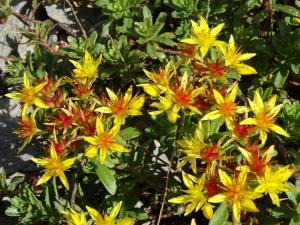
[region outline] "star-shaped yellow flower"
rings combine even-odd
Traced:
[[[90,158],[94,158],[97,154],[99,149],[100,153],[100,160],[102,164],[103,164],[106,158],[107,152],[109,150],[117,152],[129,152],[129,149],[126,148],[116,142],[116,136],[118,133],[120,128],[120,124],[115,124],[110,130],[106,131],[105,132],[104,126],[102,122],[100,117],[97,117],[96,122],[96,134],[93,136],[88,136],[84,137],[84,140],[91,144],[90,145],[85,151],[85,156],[89,157]]]
[[[106,106],[102,106],[96,109],[95,110],[95,111],[105,113],[109,113],[113,114],[115,123],[123,123],[123,119],[124,119],[129,116],[137,116],[142,115],[141,109],[144,105],[145,99],[144,95],[138,95],[132,96],[133,89],[131,85],[126,92],[124,96],[121,95],[117,96],[113,91],[108,88],[106,88],[106,90],[110,99],[106,104]]]
[[[192,33],[190,38],[186,38],[180,41],[182,42],[194,45],[197,45],[200,49],[203,58],[205,56],[210,47],[215,46],[219,46],[224,45],[224,42],[216,40],[217,37],[224,26],[224,23],[220,24],[217,26],[211,29],[209,29],[209,27],[204,18],[201,15],[200,20],[200,27],[195,21],[191,20],[192,26]]]
[[[76,61],[72,60],[69,61],[76,67],[73,71],[73,77],[77,80],[83,82],[81,83],[85,83],[85,78],[87,78],[91,81],[94,82],[98,75],[98,67],[102,60],[102,55],[100,55],[96,61],[95,61],[87,50],[86,49],[84,56],[83,62],[82,64]]]
[[[200,151],[206,147],[206,145],[201,137],[200,131],[198,128],[195,132],[194,137],[189,138],[185,138],[185,136],[183,140],[178,140],[177,143],[179,146],[179,151],[180,149],[182,153],[186,154],[186,156],[182,157],[180,162],[179,164],[179,168],[181,168],[188,162],[190,162],[192,171],[196,174],[197,172],[197,166],[196,162],[200,157]]]
[[[84,214],[82,213],[80,216],[75,210],[71,209],[70,210],[69,212],[63,212],[63,214],[66,220],[67,224],[68,225],[87,225],[86,219]]]
[[[54,177],[54,178],[58,176],[60,180],[67,190],[69,190],[69,184],[65,175],[64,172],[66,170],[72,166],[76,159],[76,157],[70,158],[63,161],[61,161],[60,157],[58,157],[55,149],[54,148],[52,144],[50,147],[50,157],[44,158],[38,159],[40,158],[32,158],[31,160],[41,166],[44,167],[45,174],[38,180],[37,185],[39,185],[45,183],[52,177]]]
[[[240,211],[242,210],[248,212],[257,212],[259,211],[255,205],[253,200],[261,197],[262,195],[250,189],[247,183],[247,174],[248,168],[244,167],[240,167],[240,172],[237,178],[230,178],[223,170],[219,169],[219,174],[220,180],[224,187],[223,188],[224,192],[211,197],[208,201],[213,203],[228,202],[232,208],[234,217],[238,221],[240,221]]]
[[[110,213],[111,214],[103,213],[102,215],[96,210],[88,206],[86,206],[87,209],[95,224],[96,225],[131,225],[134,223],[134,219],[129,217],[121,219],[117,221],[116,222],[116,218],[119,212],[122,205],[122,201],[121,201],[114,207]]]
[[[6,96],[10,98],[17,99],[24,103],[25,103],[22,110],[22,119],[26,116],[28,109],[31,105],[35,105],[39,108],[48,108],[48,106],[40,99],[39,94],[39,93],[47,83],[48,82],[45,82],[41,83],[36,86],[35,87],[30,85],[30,81],[29,81],[27,73],[25,71],[23,79],[23,87],[20,92],[9,93],[4,96]]]
[[[260,138],[263,144],[266,142],[267,138],[267,133],[270,130],[274,132],[284,136],[289,137],[288,133],[282,128],[279,126],[275,124],[277,115],[280,111],[283,105],[281,104],[276,106],[276,104],[277,96],[275,95],[268,99],[268,101],[264,102],[263,101],[258,91],[255,91],[253,101],[249,99],[248,100],[249,103],[252,110],[254,114],[254,118],[248,118],[244,120],[239,124],[244,125],[255,125],[259,130],[260,134]]]
[[[197,178],[184,172],[182,172],[183,181],[188,190],[183,190],[186,194],[170,199],[169,202],[179,204],[188,204],[185,212],[185,216],[189,214],[194,210],[197,212],[200,209],[202,209],[204,215],[207,219],[211,219],[213,215],[213,206],[207,202],[203,189],[206,177],[206,176],[205,172],[200,178]]]
[[[216,102],[217,110],[215,110],[206,114],[201,120],[213,120],[219,118],[223,118],[228,128],[232,130],[234,126],[233,121],[234,118],[236,113],[242,113],[247,111],[247,107],[242,106],[238,106],[235,102],[236,97],[238,92],[238,84],[236,83],[228,94],[227,93],[225,97],[223,97],[221,93],[215,89],[213,89],[214,99],[215,97]]]
[[[283,167],[271,168],[268,165],[265,170],[265,171],[264,175],[257,178],[259,183],[258,187],[255,190],[256,192],[263,193],[267,194],[268,193],[274,204],[275,203],[279,208],[280,206],[280,202],[278,196],[281,192],[290,192],[295,190],[286,184],[286,183],[289,178],[294,174],[295,170],[290,168],[287,166]]]
[[[222,53],[223,53],[225,60],[225,66],[231,67],[235,69],[236,69],[239,74],[244,75],[257,74],[257,71],[252,67],[242,63],[241,62],[249,59],[255,56],[257,54],[253,53],[242,53],[239,48],[235,46],[235,42],[233,37],[231,34],[227,47],[221,46],[220,48]]]
[[[172,62],[169,62],[165,67],[164,69],[162,68],[159,69],[159,72],[149,72],[148,70],[144,69],[143,70],[146,75],[150,80],[152,83],[139,84],[138,86],[143,87],[143,90],[148,94],[153,97],[158,97],[161,93],[166,91],[168,89],[170,80],[173,76],[175,73]]]

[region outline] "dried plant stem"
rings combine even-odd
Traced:
[[[69,0],[65,0],[66,2],[69,6],[70,7],[76,21],[85,39],[87,39],[87,35],[78,17],[77,16],[72,4],[71,4]]]
[[[211,0],[208,0],[207,3],[207,10],[205,18],[207,22],[208,20],[208,18],[211,10],[210,6]]]
[[[111,41],[112,41],[112,45],[113,43],[115,50],[116,48],[117,53],[121,59],[122,63],[123,63],[125,68],[127,69],[127,65],[119,49],[111,35],[108,33],[108,36]]]
[[[160,209],[156,225],[160,225],[160,224],[162,217],[163,213],[164,205],[165,204],[168,191],[169,180],[172,166],[174,155],[175,157],[176,149],[176,140],[178,140],[181,128],[182,128],[184,123],[185,117],[186,116],[182,116],[182,117],[178,126],[176,130],[175,140],[175,144],[173,150],[168,167],[166,179],[164,193],[161,206]]]

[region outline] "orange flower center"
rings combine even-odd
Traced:
[[[224,118],[233,116],[235,112],[235,107],[236,107],[235,103],[232,103],[226,102],[220,105],[220,109],[221,113]]]
[[[273,119],[264,112],[260,113],[256,116],[257,123],[257,127],[263,131],[267,131],[269,127],[273,124],[274,124],[275,120]]]
[[[99,139],[99,144],[101,148],[106,148],[111,145],[114,141],[110,135],[106,134],[102,134],[101,138],[100,136]]]
[[[179,90],[175,92],[175,100],[178,105],[183,107],[187,107],[190,103],[191,99],[191,93],[183,91],[185,90]]]
[[[59,176],[61,173],[62,172],[64,171],[64,167],[62,163],[61,163],[57,160],[56,159],[52,159],[47,166],[47,168],[49,171],[52,177]]]
[[[238,183],[234,184],[228,187],[228,189],[227,196],[228,200],[239,201],[241,197],[244,187],[240,184],[236,184]]]
[[[126,114],[127,110],[128,110],[128,106],[127,105],[124,101],[120,100],[115,102],[114,102],[112,106],[111,107],[112,112],[117,115],[120,116]]]
[[[22,89],[22,93],[23,95],[21,100],[26,103],[31,104],[33,104],[35,97],[36,99],[36,94],[34,88],[32,87],[27,87],[29,88],[24,88]]]

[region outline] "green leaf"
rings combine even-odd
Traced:
[[[113,174],[113,171],[109,169],[104,165],[100,164],[98,160],[94,159],[91,159],[92,164],[94,165],[95,171],[100,180],[108,192],[112,195],[114,195],[116,192],[117,188],[116,181]]]
[[[289,70],[287,69],[281,69],[278,71],[277,72],[275,76],[274,83],[275,87],[280,88],[282,88],[284,85],[287,78],[289,74]]]
[[[300,223],[300,215],[298,214],[296,214],[291,220],[289,224],[290,225],[299,225]]]
[[[295,17],[300,17],[300,11],[294,7],[287,5],[278,4],[274,4],[273,6],[272,4],[272,8],[279,11],[286,13]]]
[[[139,136],[140,136],[140,132],[137,128],[133,127],[128,127],[124,129],[119,132],[119,136],[120,135],[122,139],[126,141],[127,140],[133,139]]]
[[[217,209],[214,214],[212,218],[209,223],[209,225],[225,225],[227,221],[229,215],[226,204],[221,204]]]

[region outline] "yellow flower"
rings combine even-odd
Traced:
[[[89,79],[93,82],[97,78],[98,72],[98,67],[102,60],[102,55],[100,55],[98,59],[95,62],[94,60],[88,51],[85,51],[83,62],[83,64],[80,64],[80,63],[73,60],[70,60],[71,63],[76,67],[73,71],[73,75],[75,79],[80,80],[82,81],[80,82],[84,82],[84,78],[88,78]]]
[[[247,107],[239,106],[236,105],[235,100],[237,95],[238,89],[238,84],[236,83],[231,90],[230,93],[223,97],[221,93],[214,89],[213,90],[214,97],[216,101],[218,109],[208,113],[200,120],[213,120],[219,118],[223,118],[228,128],[232,130],[234,127],[233,120],[235,116],[236,113],[242,113],[247,111]]]
[[[255,190],[256,192],[263,193],[267,194],[268,193],[274,204],[275,203],[279,208],[280,206],[280,202],[278,196],[281,192],[288,192],[293,191],[295,190],[286,184],[285,184],[290,177],[292,176],[295,171],[294,169],[290,169],[289,166],[274,168],[271,169],[268,165],[265,170],[265,171],[264,175],[257,178],[259,183],[258,187]]]
[[[240,219],[240,211],[242,210],[248,212],[258,212],[259,210],[257,209],[253,200],[258,198],[262,196],[262,195],[250,189],[247,184],[247,175],[248,167],[241,167],[240,172],[237,178],[232,179],[223,171],[219,168],[219,174],[220,180],[224,187],[223,188],[224,192],[211,197],[208,201],[213,203],[228,202],[232,208],[234,217],[238,222]]]
[[[86,219],[84,214],[83,213],[79,216],[77,212],[75,210],[71,209],[70,210],[69,212],[63,212],[65,218],[67,223],[67,225],[87,225]]]
[[[126,148],[116,143],[116,136],[119,132],[120,124],[116,124],[108,131],[104,131],[104,126],[102,122],[100,117],[97,117],[96,122],[96,135],[92,136],[88,136],[84,137],[84,140],[90,143],[90,145],[85,151],[85,156],[92,158],[96,156],[98,152],[99,149],[100,153],[100,160],[102,164],[103,164],[106,158],[107,151],[108,149],[112,151],[121,152],[128,152],[130,151]]]
[[[179,168],[183,167],[187,162],[190,162],[192,170],[195,173],[197,173],[197,166],[196,162],[200,157],[200,151],[206,147],[206,145],[203,141],[200,134],[199,130],[198,128],[195,132],[194,137],[189,138],[185,138],[182,140],[178,140],[177,143],[180,147],[179,149],[187,156],[182,157],[179,166]]]
[[[71,167],[71,165],[75,162],[76,158],[77,157],[70,158],[63,161],[61,161],[60,157],[58,157],[53,145],[51,145],[50,150],[50,157],[40,159],[38,158],[32,158],[31,160],[41,166],[45,168],[45,174],[38,180],[37,185],[39,185],[45,183],[52,177],[54,177],[54,178],[58,176],[60,180],[67,190],[69,190],[69,184],[66,177],[64,173],[64,171]]]
[[[249,59],[255,56],[257,54],[253,53],[248,53],[242,54],[240,50],[240,48],[238,48],[235,46],[235,42],[233,37],[231,34],[227,48],[223,46],[220,47],[222,53],[223,53],[225,60],[225,66],[228,66],[233,68],[237,70],[237,72],[243,75],[257,74],[257,71],[252,67],[242,63],[241,62]]]
[[[10,93],[6,94],[7,97],[20,100],[20,101],[25,103],[22,110],[22,118],[24,118],[25,117],[28,110],[29,106],[34,105],[35,105],[39,108],[48,108],[48,106],[40,99],[38,95],[39,93],[47,83],[48,82],[45,82],[41,83],[36,86],[35,87],[30,85],[30,81],[29,81],[27,73],[25,71],[23,79],[23,87],[21,91],[22,92],[18,92]]]
[[[170,199],[169,202],[177,204],[184,204],[184,205],[188,204],[188,205],[185,212],[185,216],[189,214],[194,210],[197,212],[201,207],[202,210],[204,215],[207,219],[211,219],[213,214],[213,206],[207,202],[207,200],[203,192],[202,192],[204,184],[206,178],[206,174],[204,174],[199,178],[198,179],[191,175],[187,174],[184,172],[182,172],[183,181],[188,190],[183,190],[187,194]]]
[[[215,46],[220,46],[225,44],[221,41],[216,40],[216,36],[217,37],[224,26],[224,23],[220,24],[217,26],[211,29],[209,29],[208,25],[203,17],[201,15],[200,20],[200,27],[195,21],[191,20],[192,26],[192,33],[191,38],[187,38],[180,41],[182,42],[194,45],[198,45],[198,47],[200,47],[200,50],[203,58],[205,56],[210,47]]]
[[[253,100],[252,102],[249,98],[248,100],[251,108],[255,116],[255,118],[248,118],[244,120],[239,124],[244,125],[255,125],[259,130],[260,134],[260,138],[263,145],[266,141],[267,137],[267,132],[269,132],[269,130],[274,131],[274,132],[284,136],[289,137],[288,133],[279,126],[275,124],[277,114],[278,114],[282,107],[282,104],[276,106],[276,102],[277,96],[275,95],[270,98],[269,98],[267,102],[263,102],[263,101],[258,91],[255,91]]]
[[[143,90],[148,94],[153,97],[158,97],[163,90],[164,93],[169,86],[169,82],[172,77],[175,73],[175,71],[173,68],[173,64],[174,63],[170,62],[165,66],[165,69],[160,68],[159,72],[150,72],[145,69],[143,69],[144,72],[153,84],[148,83],[144,84],[142,84],[136,85],[143,87]]]
[[[116,221],[117,214],[119,213],[122,203],[123,202],[119,202],[112,210],[110,214],[104,213],[101,215],[99,212],[92,208],[88,206],[86,206],[87,209],[90,215],[94,221],[95,225],[131,225],[134,223],[134,219],[130,218],[124,218],[118,221]]]
[[[117,96],[113,91],[108,88],[106,88],[110,100],[107,104],[107,106],[103,106],[96,109],[95,110],[95,111],[105,113],[112,113],[115,118],[114,122],[117,123],[122,123],[124,119],[128,116],[137,116],[142,115],[141,109],[144,105],[145,99],[144,95],[137,95],[133,97],[132,96],[132,86],[130,86],[123,97],[121,94],[120,96]]]
[[[185,109],[190,109],[194,113],[201,114],[200,110],[196,106],[196,100],[195,98],[203,92],[203,88],[196,88],[194,89],[188,81],[188,76],[186,72],[182,77],[181,82],[177,81],[166,93],[164,97],[159,96],[158,98],[161,102],[155,102],[150,105],[159,109],[148,113],[151,115],[157,115],[167,110],[167,115],[169,123],[175,123],[179,117],[178,113],[180,109],[184,110]]]

